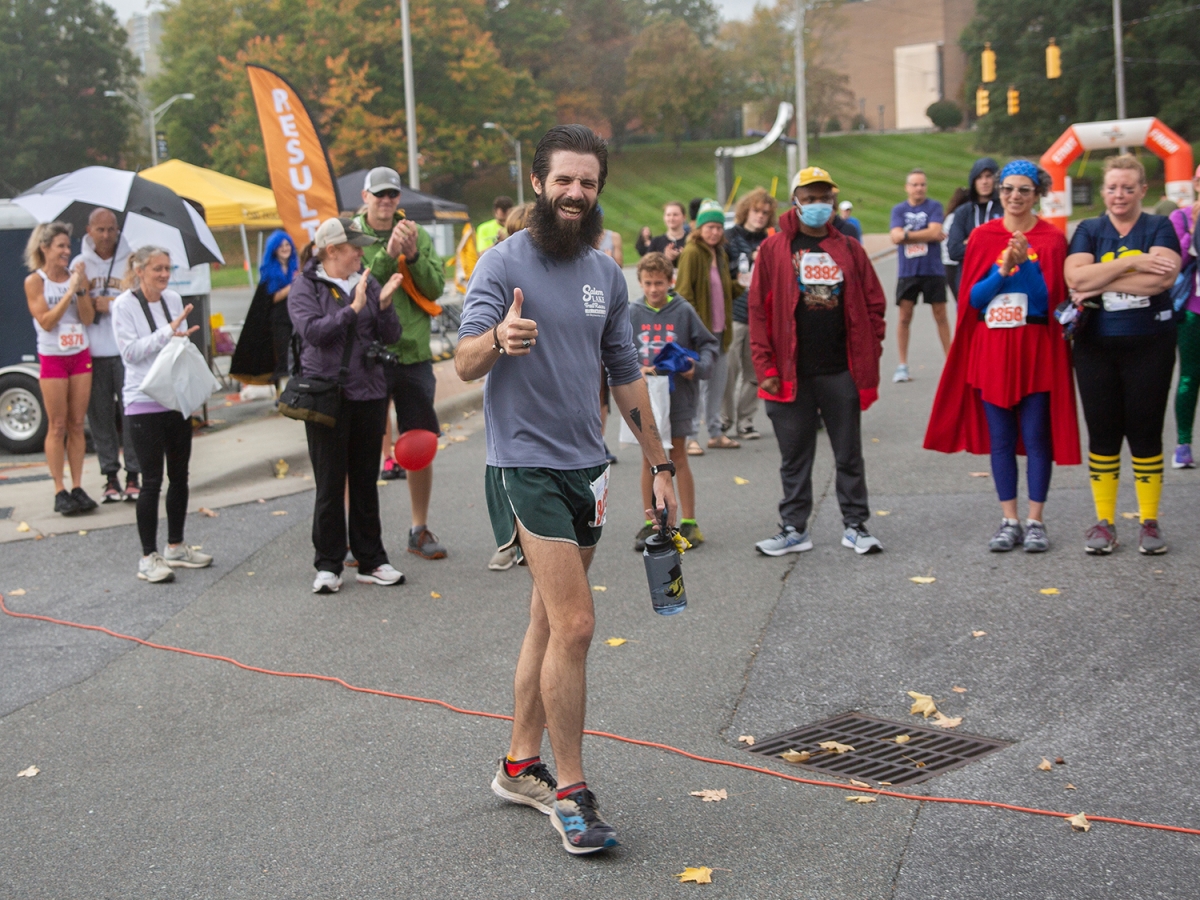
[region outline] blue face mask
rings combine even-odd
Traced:
[[[810,227],[817,228],[825,225],[833,215],[833,205],[828,203],[811,203],[802,205],[796,204],[802,223]]]

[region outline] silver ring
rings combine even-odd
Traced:
[[[532,342],[528,339],[522,339],[522,344],[523,348],[527,349],[531,347]]]

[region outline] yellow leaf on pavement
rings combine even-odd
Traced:
[[[1089,821],[1086,819],[1085,814],[1082,812],[1075,815],[1066,817],[1067,822],[1069,823],[1073,830],[1085,832],[1089,831],[1091,826]]]
[[[1135,520],[1139,518],[1139,514],[1135,512],[1123,512],[1121,514],[1122,518],[1129,520]]]
[[[446,442],[441,442],[437,444],[437,448],[439,451],[445,449],[449,446]]]
[[[798,764],[806,762],[811,759],[811,754],[807,751],[798,751],[794,749],[790,749],[779,755],[779,757],[788,762]]]
[[[686,867],[684,872],[674,875],[680,879],[680,883],[689,882],[694,882],[699,884],[712,883],[711,875],[712,869],[705,866],[698,867]]]
[[[846,797],[846,801],[864,804],[876,802],[878,798],[874,796],[856,795],[851,795]]]
[[[1059,589],[1052,587],[1040,589],[1040,593],[1044,595],[1056,595],[1060,593]]]
[[[987,632],[982,630],[975,630],[971,632],[972,638],[978,638],[987,635]]]
[[[738,742],[743,743],[749,746],[754,745],[755,741],[755,737],[752,735],[740,735],[738,738]]]
[[[441,599],[442,595],[435,591],[431,591],[430,594],[431,598],[436,599]]]
[[[966,693],[968,689],[958,686],[954,686],[951,690],[956,693]]]
[[[18,525],[16,529],[18,532],[23,533],[29,532],[31,528],[26,521],[21,521]]]
[[[615,647],[620,646],[627,642],[627,639],[616,637],[611,638],[607,639],[603,642],[609,646]]]
[[[86,536],[88,533],[88,531],[82,529],[78,531],[78,535],[81,536]]]
[[[851,784],[860,787],[865,788],[869,788],[873,787],[869,784],[855,779],[850,779]]]
[[[1047,758],[1043,757],[1041,763],[1038,764],[1037,768],[1042,771],[1052,771],[1053,765]]]
[[[890,514],[890,510],[877,510],[876,515],[881,517],[886,516]]]
[[[852,746],[835,741],[825,741],[818,744],[819,748],[838,754],[847,752],[851,752],[856,749]]]
[[[1077,790],[1076,786],[1071,783],[1067,783],[1067,784],[1064,789],[1065,790]]]
[[[289,465],[285,460],[281,458],[273,465],[274,472],[277,479],[281,479],[285,478],[289,470]]]
[[[276,510],[271,513],[272,516],[283,516],[288,515],[288,510]]]
[[[921,714],[926,718],[937,712],[936,706],[931,696],[913,691],[906,692],[914,701],[910,708],[910,714]]]
[[[218,517],[219,513],[213,510],[206,507],[199,507],[197,511],[201,514],[207,517],[214,518]]]
[[[906,734],[898,735],[892,739],[895,743],[899,744],[903,744],[908,742],[911,740],[911,736]]]
[[[930,584],[935,582],[937,578],[930,576],[915,576],[910,578],[911,581],[917,584]]]
[[[26,593],[25,589],[18,588],[7,593],[10,596],[24,596]]]
[[[591,590],[598,592],[606,592],[607,589],[606,586],[600,585],[593,585]]]
[[[17,777],[29,777],[31,778],[39,774],[40,770],[35,764],[17,773]]]
[[[699,797],[704,802],[718,802],[728,798],[727,789],[704,789],[702,790],[689,792],[691,796]]]
[[[737,485],[744,485],[749,483],[748,479],[738,476],[734,476],[734,483]]]
[[[949,717],[938,711],[934,715],[932,724],[944,728],[954,728],[961,724],[963,720],[962,716],[954,717]]]
[[[446,439],[451,443],[459,443],[464,442],[468,440],[468,436],[464,435],[452,435]]]

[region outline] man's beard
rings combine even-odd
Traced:
[[[603,217],[598,206],[594,205],[579,218],[572,220],[563,220],[558,215],[558,208],[582,208],[585,203],[564,197],[552,202],[543,195],[538,195],[528,217],[527,228],[533,241],[540,250],[553,258],[566,261],[577,258],[586,250],[595,246],[603,232]]]

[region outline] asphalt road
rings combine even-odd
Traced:
[[[688,890],[726,898],[1145,898],[1194,896],[1200,869],[1198,837],[1103,823],[1077,834],[1060,818],[886,798],[861,806],[836,789],[803,786],[597,737],[584,742],[589,778],[623,845],[601,858],[568,858],[544,817],[494,798],[487,786],[506,743],[506,723],[305,680],[272,677],[50,624],[0,617],[0,897],[26,898],[675,896]],[[752,542],[774,531],[778,454],[765,415],[762,440],[695,459],[700,523],[709,541],[684,559],[690,610],[667,620],[651,614],[641,565],[629,542],[640,521],[637,450],[622,447],[613,477],[609,523],[593,568],[598,625],[590,662],[588,726],[801,776],[811,772],[746,753],[738,735],[769,735],[854,709],[910,726],[908,689],[929,694],[970,733],[1012,742],[1005,750],[914,788],[912,792],[1200,827],[1196,780],[1187,761],[1200,753],[1196,541],[1200,530],[1198,473],[1168,471],[1162,517],[1172,552],[1163,558],[1139,557],[1134,523],[1121,520],[1122,549],[1107,559],[1085,557],[1081,539],[1092,513],[1083,472],[1056,470],[1046,517],[1054,549],[1041,557],[986,552],[998,511],[984,458],[930,454],[919,447],[941,360],[929,313],[918,310],[911,384],[892,386],[894,312],[890,310],[882,398],[864,417],[868,477],[883,555],[859,557],[841,547],[830,455],[822,438],[813,552],[777,560],[756,556]],[[351,683],[504,714],[528,596],[528,574],[485,570],[493,546],[482,493],[483,442],[476,415],[437,460],[433,526],[452,551],[448,561],[424,562],[402,552],[408,497],[402,482],[382,487],[387,544],[409,584],[391,589],[350,584],[335,598],[311,595],[310,494],[222,510],[220,518],[189,517],[188,538],[216,555],[215,566],[161,587],[135,581],[136,537],[130,526],[0,547],[0,588],[11,608],[95,624],[273,669],[336,675]],[[685,866],[712,866],[712,885],[676,884]],[[689,791],[724,787],[729,799],[704,804]],[[1043,757],[1066,760],[1048,773],[1036,769]],[[894,264],[879,264],[890,290]],[[1136,509],[1130,487],[1119,509]]]

